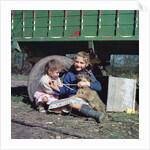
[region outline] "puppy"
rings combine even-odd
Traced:
[[[87,100],[92,108],[98,111],[98,112],[102,112],[105,113],[105,105],[100,98],[95,90],[90,89],[92,88],[86,87],[81,87],[83,88],[79,88],[76,95],[73,97],[79,97]],[[88,82],[86,81],[90,82],[90,80],[93,84],[95,82],[94,80],[90,78],[87,74],[80,74],[76,76],[76,79],[79,81]]]

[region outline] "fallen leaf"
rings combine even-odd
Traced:
[[[53,122],[47,122],[44,124],[53,124]]]

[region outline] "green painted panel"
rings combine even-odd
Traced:
[[[93,40],[92,36],[96,36],[95,38],[97,38],[97,40],[106,40],[102,37],[105,36],[115,36],[112,38],[106,38],[109,40],[119,40],[123,37],[117,36],[120,35],[125,36],[134,35],[127,38],[123,38],[126,40],[130,38],[131,39],[138,39],[139,33],[139,23],[137,11],[133,10],[119,10],[119,16],[118,14],[118,10],[101,10],[101,17],[100,15],[100,11],[98,10],[84,10],[83,13],[83,30],[81,31],[82,27],[82,22],[81,18],[82,10],[67,10],[67,18],[65,18],[65,10],[51,10],[51,23],[49,26],[49,10],[35,10],[36,14],[35,27],[34,29],[34,10],[14,10],[14,17],[11,21],[13,20],[13,23],[11,24],[13,28],[11,35],[13,36],[12,41],[14,37],[22,37],[21,39],[17,38],[15,40],[25,41],[28,40],[40,41],[41,39],[36,38],[37,36],[40,37],[45,37],[50,36],[47,38],[43,39],[42,40],[48,40],[48,41],[53,40],[57,41],[61,40]],[[72,36],[76,33],[76,35],[79,35],[80,30],[81,32],[81,33],[80,37],[76,38],[69,38]],[[100,33],[101,34],[97,35],[98,29],[96,29],[100,27]],[[24,13],[24,19],[25,17],[24,24],[24,29],[23,26],[23,11]],[[26,39],[23,37],[33,37],[30,39]],[[86,38],[83,36],[91,36],[91,39],[90,38]],[[55,38],[55,36],[57,37],[61,37],[61,39]],[[99,22],[99,18],[101,18],[101,22]],[[119,25],[119,28],[117,28],[117,25]],[[64,30],[66,26],[66,30],[64,32]],[[97,37],[98,36],[101,36],[101,38]],[[117,32],[117,34],[114,33]]]
[[[114,36],[115,30],[115,26],[102,26],[100,30],[100,35],[103,36]]]
[[[80,16],[80,10],[68,10],[67,13],[67,17],[72,16]]]
[[[134,14],[135,11],[133,10],[119,10],[119,14],[125,14],[129,13]]]
[[[23,35],[25,37],[32,37],[33,35],[33,28],[25,28],[25,32],[24,30]]]
[[[21,37],[22,35],[23,30],[22,19],[17,19],[19,18],[15,19],[14,18],[13,28],[14,26],[13,33],[14,37]]]
[[[23,20],[21,19],[14,19],[13,26],[14,24],[14,30],[20,28],[22,28],[23,25],[22,24]]]
[[[82,35],[87,36],[96,36],[97,34],[97,26],[84,26],[83,28]]]
[[[63,26],[64,24],[64,17],[52,17],[51,20],[51,25],[54,26]]]
[[[115,25],[116,21],[115,18],[116,20],[116,16],[114,15],[102,15],[101,18],[101,25]]]
[[[40,17],[47,18],[48,18],[49,13],[48,10],[36,10],[36,18],[42,18]]]
[[[35,23],[36,27],[42,27],[47,28],[48,26],[48,20],[45,18],[39,18],[37,19],[36,19]]]
[[[23,13],[22,12],[24,11],[17,10],[15,12],[14,10],[13,24],[13,28],[12,35],[15,37],[21,37],[22,36],[23,24],[22,25],[23,19]]]
[[[77,26],[81,24],[80,17],[81,16],[73,16],[71,17],[67,17],[67,26]]]
[[[65,36],[76,36],[77,38],[79,31],[80,33],[80,26],[76,27],[67,27],[67,30],[65,32]]]
[[[34,15],[34,11],[32,10],[24,10],[24,19],[25,17],[24,22],[24,28],[23,37],[32,37],[33,35],[33,25]]]
[[[33,19],[25,19],[25,28],[32,27],[33,27]]]
[[[83,24],[86,25],[97,25],[98,18],[96,17],[98,16],[84,16],[84,20]]]
[[[133,25],[128,25],[126,26],[119,26],[119,35],[121,35],[128,36],[133,35],[133,31],[134,27]]]
[[[31,19],[32,18],[33,20],[34,16],[34,11],[32,10],[24,10],[24,15],[25,19]]]
[[[98,15],[98,10],[84,10],[84,15]]]
[[[64,17],[65,12],[64,14],[64,12],[66,11],[62,10],[51,10],[51,14],[52,18],[54,16],[60,16]]]
[[[15,28],[14,36],[17,37],[22,37],[22,29],[20,28],[16,29]]]
[[[106,15],[104,14],[108,15],[107,14],[115,15],[116,14],[116,10],[101,10],[101,15]]]
[[[134,24],[134,15],[132,14],[130,15],[119,15],[119,24]]]
[[[23,19],[23,11],[21,10],[15,10],[14,13],[14,20],[15,18],[19,19]]]
[[[35,33],[35,37],[47,37],[47,32],[48,30],[44,28],[36,28]]]
[[[63,32],[64,30],[63,29],[65,28],[61,27],[52,27],[50,31],[49,32],[49,36],[63,36]]]

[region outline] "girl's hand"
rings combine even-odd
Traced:
[[[60,92],[60,90],[55,81],[54,80],[50,80],[49,83],[49,84],[52,89],[57,91]]]
[[[59,83],[61,84],[58,84],[58,86],[63,87],[63,83]]]
[[[90,82],[85,82],[81,81],[77,83],[78,88],[85,87],[86,86],[90,87]]]

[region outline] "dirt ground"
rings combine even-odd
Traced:
[[[12,81],[12,85],[11,90],[13,98],[14,97],[11,103],[11,138],[14,139],[91,139],[139,139],[139,115],[137,111],[136,114],[126,114],[125,112],[121,113],[107,113],[106,121],[102,124],[97,123],[94,119],[88,119],[84,116],[75,112],[74,111],[70,113],[65,115],[45,113],[39,113],[34,107],[30,101],[28,97],[27,90],[27,81]],[[19,96],[24,97],[20,101],[16,100]]]

